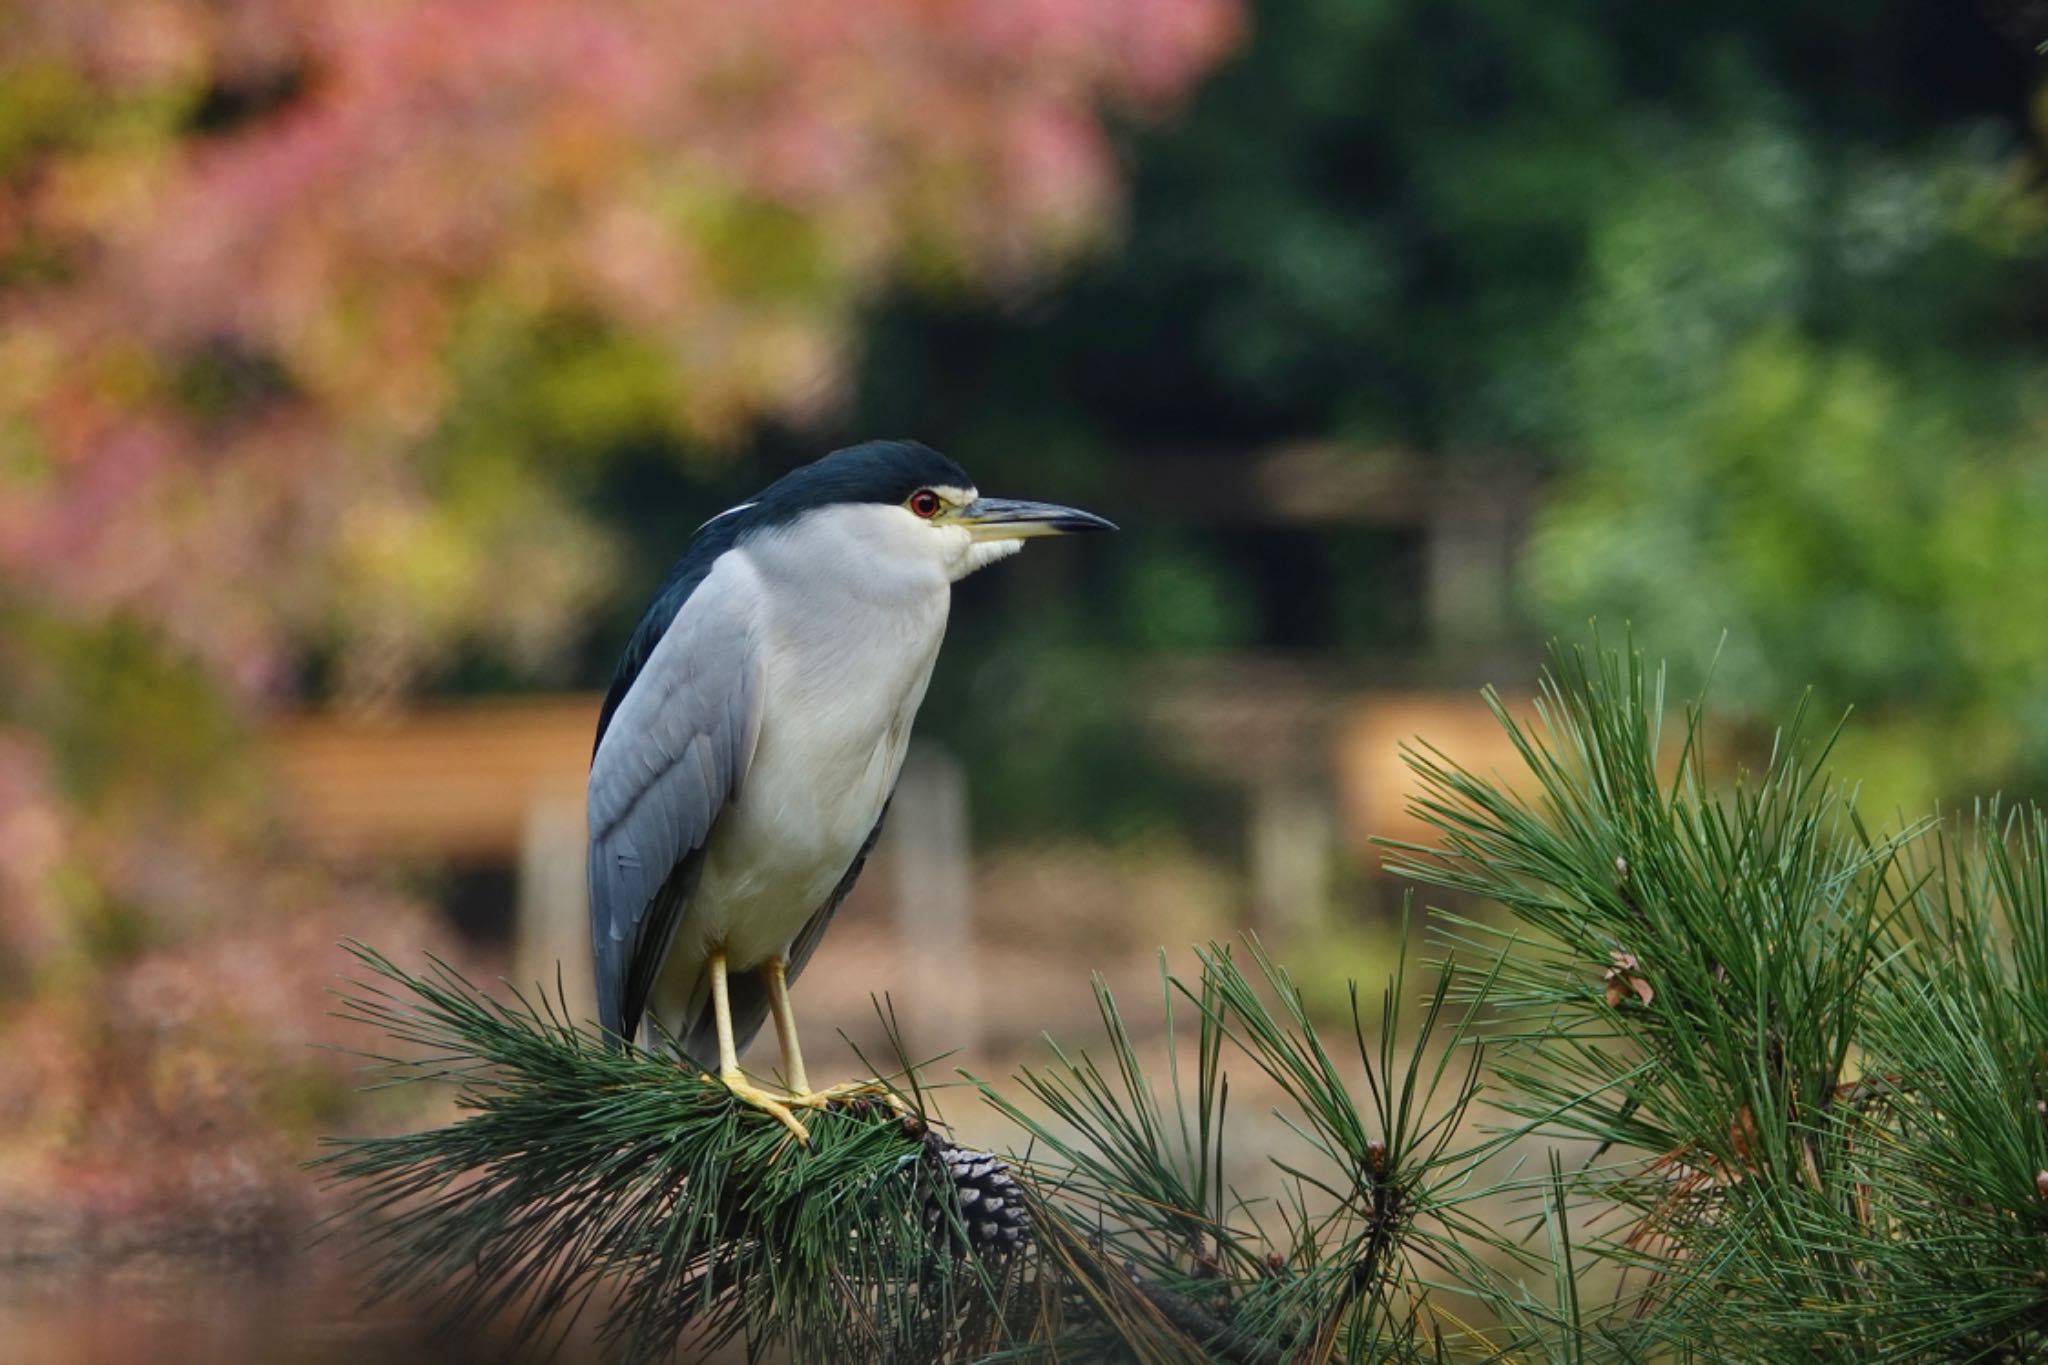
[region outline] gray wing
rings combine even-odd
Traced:
[[[759,671],[754,643],[734,595],[708,581],[683,603],[614,711],[594,754],[588,789],[590,910],[600,1025],[619,1042],[632,1039],[696,882],[702,847],[745,776],[759,732]]]
[[[787,958],[787,980],[793,983],[818,945],[836,911],[854,886],[879,838],[889,809],[888,802],[856,855],[823,903],[817,908],[792,942]],[[742,1052],[762,1026],[769,1014],[768,997],[760,975],[746,972],[730,979],[728,989],[736,1048]],[[684,1051],[694,1057],[717,1057],[715,1019],[708,1004],[683,1037]]]

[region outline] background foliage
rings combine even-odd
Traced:
[[[1522,567],[1522,630],[1532,635],[1622,621],[1696,683],[1719,652],[1718,695],[1738,716],[1769,717],[1816,685],[1826,703],[1881,711],[1853,758],[1876,796],[1907,805],[2048,777],[2048,725],[2035,684],[2048,668],[2048,634],[2005,616],[2048,517],[2048,202],[2041,189],[2048,122],[2025,8],[1705,5],[1650,13],[1627,3],[1310,3],[1262,9],[1243,57],[1206,86],[1184,120],[1141,141],[1126,248],[1025,311],[908,300],[875,325],[852,426],[923,429],[979,466],[1117,463],[1141,490],[1167,475],[1147,454],[1330,440],[1488,479],[1533,472],[1550,481]],[[1239,523],[1118,546],[1134,588],[1173,575],[1198,624],[1162,632],[1152,591],[1112,595],[1069,631],[1136,650],[1288,647],[1355,662],[1367,676],[1420,659],[1428,676],[1467,677],[1452,642],[1427,640],[1388,598],[1406,587],[1397,545],[1297,531],[1285,589],[1262,598],[1203,587],[1254,572],[1261,552]],[[1311,596],[1308,621],[1288,619],[1313,579],[1339,585]]]
[[[417,694],[591,687],[687,529],[791,462],[858,435],[913,434],[950,449],[992,488],[1104,505],[1132,530],[1043,578],[970,582],[922,732],[971,749],[979,834],[1160,841],[1227,858],[1218,795],[1148,737],[1138,711],[1162,665],[1278,659],[1363,687],[1522,678],[1543,634],[1621,618],[1689,684],[1715,665],[1733,748],[1759,755],[1802,689],[1876,713],[1840,741],[1874,812],[2001,790],[2038,797],[2048,776],[2048,613],[2038,609],[2048,534],[2048,237],[2039,5],[2015,0],[1891,5],[1469,0],[778,0],[710,8],[618,1],[14,0],[0,14],[0,1201],[60,1205],[115,1229],[164,1208],[244,1226],[297,1193],[290,1161],[353,1106],[316,1003],[344,932],[390,947],[449,943],[401,873],[322,866],[285,832],[251,739],[276,710],[308,704],[377,714]],[[1181,455],[1238,460],[1293,442],[1327,446],[1352,470],[1403,465],[1430,489],[1529,481],[1541,489],[1516,569],[1520,616],[1481,639],[1432,636],[1413,536],[1383,528],[1185,511]]]
[[[860,307],[884,287],[1014,283],[1098,239],[1115,210],[1108,113],[1157,117],[1231,44],[1239,17],[1227,0],[1039,4],[785,3],[705,8],[632,3],[80,4],[22,0],[0,21],[0,878],[9,1046],[0,1109],[40,1159],[98,1168],[119,1205],[157,1175],[191,1195],[225,1148],[243,1183],[261,1188],[308,1130],[307,1107],[343,1103],[335,1068],[305,1050],[327,946],[384,894],[323,884],[267,819],[239,741],[268,708],[313,696],[373,708],[479,652],[526,682],[564,680],[583,614],[617,585],[611,534],[588,509],[600,468],[633,442],[659,442],[702,463],[766,414],[814,413],[838,397]]]

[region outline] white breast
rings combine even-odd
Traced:
[[[701,964],[711,951],[723,949],[733,972],[748,970],[781,953],[833,890],[879,819],[900,771],[915,714],[926,689],[944,632],[950,599],[949,577],[935,565],[885,553],[872,537],[894,533],[890,523],[873,524],[856,509],[836,509],[834,514],[754,537],[738,550],[760,582],[764,607],[757,646],[763,667],[760,737],[737,800],[712,829],[698,886],[680,927],[653,1005],[664,1020],[693,1007],[702,993]]]

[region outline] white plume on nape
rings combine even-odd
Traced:
[[[698,526],[696,530],[700,531],[714,523],[725,518],[747,510],[757,505],[755,501],[748,501],[722,511],[709,518]]]

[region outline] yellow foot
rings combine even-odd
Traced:
[[[824,1110],[838,1102],[866,1100],[885,1104],[900,1114],[907,1114],[911,1111],[901,1098],[878,1080],[847,1083],[801,1094],[791,1094],[785,1100],[789,1106]]]
[[[793,1114],[789,1105],[802,1102],[797,1098],[778,1094],[754,1085],[738,1069],[723,1072],[715,1079],[740,1100],[771,1115],[784,1125],[801,1145],[809,1146],[810,1138],[808,1128]]]

